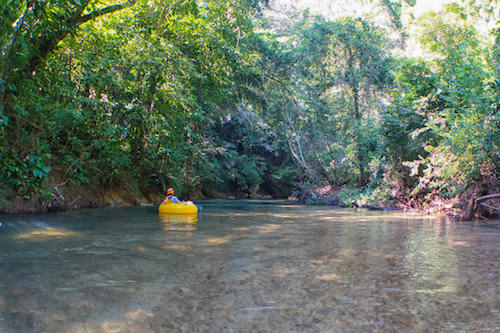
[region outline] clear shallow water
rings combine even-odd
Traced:
[[[38,215],[0,215],[0,332],[368,332],[434,331],[445,332],[500,332],[500,221],[484,224],[460,223],[402,213],[297,206],[277,201],[207,201],[197,218],[158,216],[155,207],[138,207],[90,210]]]

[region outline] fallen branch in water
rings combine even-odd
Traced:
[[[491,206],[484,203],[481,203],[479,204],[487,208],[500,211],[500,208]]]
[[[487,208],[500,211],[500,208],[495,207],[487,204],[483,202],[492,199],[500,199],[500,193],[496,193],[498,194],[492,194],[479,197],[473,199],[473,207],[474,211],[477,210],[478,206],[481,205]]]
[[[479,197],[474,199],[474,201],[477,205],[478,204],[484,201],[491,199],[499,198],[500,200],[500,193],[496,194],[492,194]]]

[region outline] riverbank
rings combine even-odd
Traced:
[[[133,206],[148,202],[149,200],[134,193],[127,184],[123,183],[107,187],[95,185],[74,185],[72,184],[59,187],[55,185],[51,186],[51,191],[47,194],[36,194],[21,196],[15,196],[0,204],[0,213],[39,213],[60,211],[75,210],[86,208],[101,208],[109,206]]]
[[[491,177],[476,183],[460,196],[449,199],[443,198],[435,191],[423,196],[402,195],[398,193],[393,201],[375,201],[362,196],[359,192],[328,186],[314,188],[304,187],[296,193],[296,201],[301,204],[361,208],[372,210],[397,210],[417,212],[432,215],[443,215],[451,217],[459,221],[478,219],[492,219],[500,217],[500,198],[488,199],[478,206],[473,199],[500,192],[500,182],[495,178]],[[163,194],[158,189],[152,189],[141,193],[125,182],[121,182],[108,186],[95,185],[55,184],[50,185],[50,195],[35,194],[30,196],[17,196],[0,204],[0,213],[40,213],[95,208],[148,205],[158,205],[163,199]],[[249,193],[235,190],[224,193],[211,193],[207,195],[199,191],[192,193],[188,196],[190,200],[215,199],[269,199],[274,197],[267,193],[259,192]]]
[[[335,189],[329,185],[315,189],[307,188],[302,189],[297,195],[297,202],[302,204],[315,205],[327,205],[341,207],[355,207],[373,210],[399,210],[417,212],[432,215],[443,215],[451,217],[459,221],[464,221],[476,219],[494,219],[500,217],[500,198],[492,198],[485,200],[479,205],[475,199],[494,194],[500,193],[500,183],[498,179],[490,177],[476,183],[458,197],[446,199],[440,196],[439,192],[435,191],[431,191],[425,195],[414,196],[407,192],[403,194],[399,193],[393,193],[395,200],[391,201],[377,201],[372,198],[368,199],[359,193],[352,194],[346,194],[350,190],[342,189]]]
[[[66,184],[50,184],[48,194],[37,194],[12,197],[0,204],[0,213],[41,213],[74,210],[89,208],[120,207],[124,206],[157,205],[162,202],[165,196],[159,189],[150,189],[143,192],[136,190],[129,184],[125,182],[120,182],[115,184],[107,186],[86,184],[82,185]],[[207,195],[198,190],[185,196],[180,196],[181,199],[197,200],[208,199],[267,199],[274,198],[270,194],[256,190],[248,193],[234,189],[225,193],[212,192]]]

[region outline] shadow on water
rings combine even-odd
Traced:
[[[299,206],[283,201],[208,201],[200,203],[204,208],[198,216],[158,216],[155,206],[94,210],[30,216],[1,216],[0,239],[0,332],[164,332],[197,331],[211,332],[236,331],[324,332],[333,331],[494,331],[499,329],[500,305],[497,300],[500,289],[500,230],[473,224],[455,224],[448,220],[401,213]]]

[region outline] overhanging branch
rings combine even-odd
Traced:
[[[84,23],[90,20],[92,20],[100,16],[115,12],[132,6],[135,4],[135,0],[132,0],[125,3],[124,3],[113,5],[99,9],[93,11],[85,15],[77,17],[73,23],[77,25],[83,24]]]
[[[85,15],[81,16],[81,15],[90,1],[86,0],[82,4],[72,15],[67,18],[59,29],[52,34],[48,34],[37,41],[38,54],[33,55],[29,60],[28,64],[25,68],[27,72],[33,72],[40,64],[57,45],[62,40],[76,27],[95,18],[133,6],[135,4],[135,0],[131,0],[127,2],[109,6],[95,10]]]

